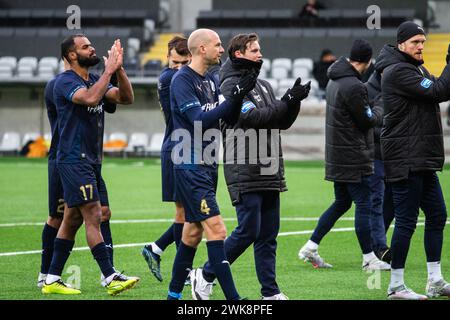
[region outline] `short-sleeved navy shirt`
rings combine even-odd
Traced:
[[[166,125],[165,133],[162,148],[162,152],[166,152],[171,151],[172,141],[171,143],[170,137],[173,130],[173,125],[171,112],[170,101],[170,85],[172,78],[179,69],[173,69],[166,67],[161,73],[158,82],[158,96],[161,107],[164,117]]]
[[[69,70],[59,75],[55,83],[53,92],[55,105],[57,110],[58,127],[60,135],[60,139],[58,144],[57,159],[57,163],[72,163],[87,162],[91,164],[101,164],[103,148],[104,118],[104,97],[97,106],[89,106],[79,105],[72,102],[72,98],[76,91],[82,88],[90,88],[98,81],[99,76],[93,74],[89,74],[89,80],[86,81],[73,71]],[[108,90],[114,87],[109,83]]]
[[[57,123],[57,113],[56,106],[54,102],[53,91],[56,80],[59,75],[50,80],[47,84],[44,91],[44,98],[47,110],[47,113],[50,125],[52,137],[48,157],[48,161],[55,161],[57,154],[57,148],[59,140],[59,133]]]
[[[194,160],[194,126],[185,113],[192,108],[199,108],[204,112],[210,111],[218,106],[219,102],[220,88],[214,77],[210,73],[206,73],[204,77],[188,66],[184,66],[173,76],[170,88],[170,97],[174,131],[178,129],[184,129],[189,132],[191,141],[190,163],[174,164],[174,168],[197,169],[201,169],[206,167],[205,165],[198,166],[200,160]],[[202,141],[202,154],[211,141]],[[219,129],[219,120],[212,128]],[[208,167],[217,168],[217,164],[208,165]],[[202,128],[203,134],[207,128]]]

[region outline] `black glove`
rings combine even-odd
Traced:
[[[446,63],[449,64],[450,60],[450,45],[449,43],[448,50],[446,58]]]
[[[253,70],[246,70],[241,76],[238,83],[233,87],[231,94],[232,98],[238,100],[243,100],[246,95],[254,88],[257,80],[258,75],[258,71],[251,69]]]
[[[287,90],[283,97],[280,99],[285,102],[289,105],[297,105],[304,99],[309,95],[309,93],[311,86],[311,81],[310,81],[304,85],[301,85],[301,79],[299,76],[295,82],[293,87]]]

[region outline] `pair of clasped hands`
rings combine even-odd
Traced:
[[[105,71],[111,74],[115,73],[116,72],[120,69],[122,68],[123,62],[123,49],[121,45],[120,39],[116,39],[110,50],[108,50],[108,57],[103,56],[105,67]]]

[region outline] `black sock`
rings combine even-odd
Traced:
[[[169,292],[179,294],[183,291],[185,281],[189,273],[192,268],[192,264],[195,256],[196,248],[191,247],[186,245],[181,241],[174,260],[172,274],[172,278],[169,287]]]
[[[176,244],[177,250],[181,241],[182,235],[182,234],[184,223],[174,223],[173,226],[173,232],[174,240]]]
[[[107,248],[104,242],[101,242],[91,249],[92,254],[94,258],[97,262],[99,266],[104,277],[107,278],[114,273],[115,273],[115,271],[112,264],[111,263]]]
[[[58,230],[59,229],[54,228],[46,223],[44,226],[42,233],[42,244],[41,267],[41,271],[39,271],[43,274],[48,274],[48,273],[52,259],[54,248],[54,243]]]
[[[225,255],[224,244],[224,240],[216,240],[207,242],[208,256],[209,261],[219,282],[222,289],[227,300],[236,300],[241,299],[236,289],[232,276],[230,266]]]
[[[174,242],[174,224],[172,224],[161,236],[158,240],[155,241],[155,244],[163,251],[172,243]]]
[[[100,227],[101,229],[101,233],[103,237],[105,243],[110,259],[112,266],[114,266],[113,257],[113,246],[112,237],[111,233],[110,224],[109,220],[101,223]]]
[[[75,242],[73,241],[59,238],[55,238],[54,243],[54,250],[52,259],[50,267],[48,271],[48,274],[59,276],[61,276],[63,270],[71,251],[73,248]]]

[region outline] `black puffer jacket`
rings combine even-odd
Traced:
[[[373,106],[378,105],[383,109],[381,90],[381,75],[376,69],[371,75],[365,85],[367,89],[368,93],[369,103]],[[380,139],[382,124],[381,120],[378,125],[374,127],[373,132],[374,130],[374,156],[376,160],[381,160],[381,150]]]
[[[257,150],[257,158],[252,157],[254,164],[250,163],[249,144],[247,139],[245,143],[240,142],[233,136],[227,134],[227,129],[241,129],[245,131],[255,129],[258,146],[261,137],[258,129],[288,129],[296,119],[300,109],[300,105],[290,108],[283,102],[276,99],[272,88],[267,81],[258,79],[255,87],[246,97],[243,102],[243,106],[237,123],[227,123],[221,120],[221,129],[223,134],[224,154],[224,170],[225,178],[233,205],[239,203],[241,194],[250,192],[265,191],[277,191],[282,192],[287,190],[284,174],[284,167],[280,136],[273,135],[278,130],[267,130],[266,138],[267,142],[268,157],[260,157],[259,146]],[[238,81],[243,69],[228,59],[222,67],[220,73],[221,92],[225,97],[229,96],[233,87]],[[269,160],[278,165],[274,166],[273,174],[261,175],[261,167],[268,167]],[[278,154],[271,149],[271,134],[278,143]],[[234,164],[227,164],[227,157],[233,160]],[[244,164],[237,164],[238,160],[243,161]],[[239,154],[243,155],[243,158],[238,159]],[[234,155],[229,153],[233,149]]]
[[[355,183],[361,182],[361,177],[373,174],[373,131],[371,130],[382,118],[382,107],[376,106],[372,109],[369,104],[367,90],[360,80],[360,74],[345,57],[341,57],[329,68],[328,75],[330,80],[327,86],[326,95],[327,106],[326,111],[326,144],[325,148],[326,174],[325,180]]]
[[[386,45],[382,50],[377,63],[382,71],[382,94],[384,105],[384,113],[383,126],[381,134],[381,147],[387,181],[393,182],[407,179],[410,171],[442,171],[444,156],[443,136],[439,103],[448,100],[450,96],[450,65],[447,65],[439,78],[433,76],[417,61],[392,46]]]

